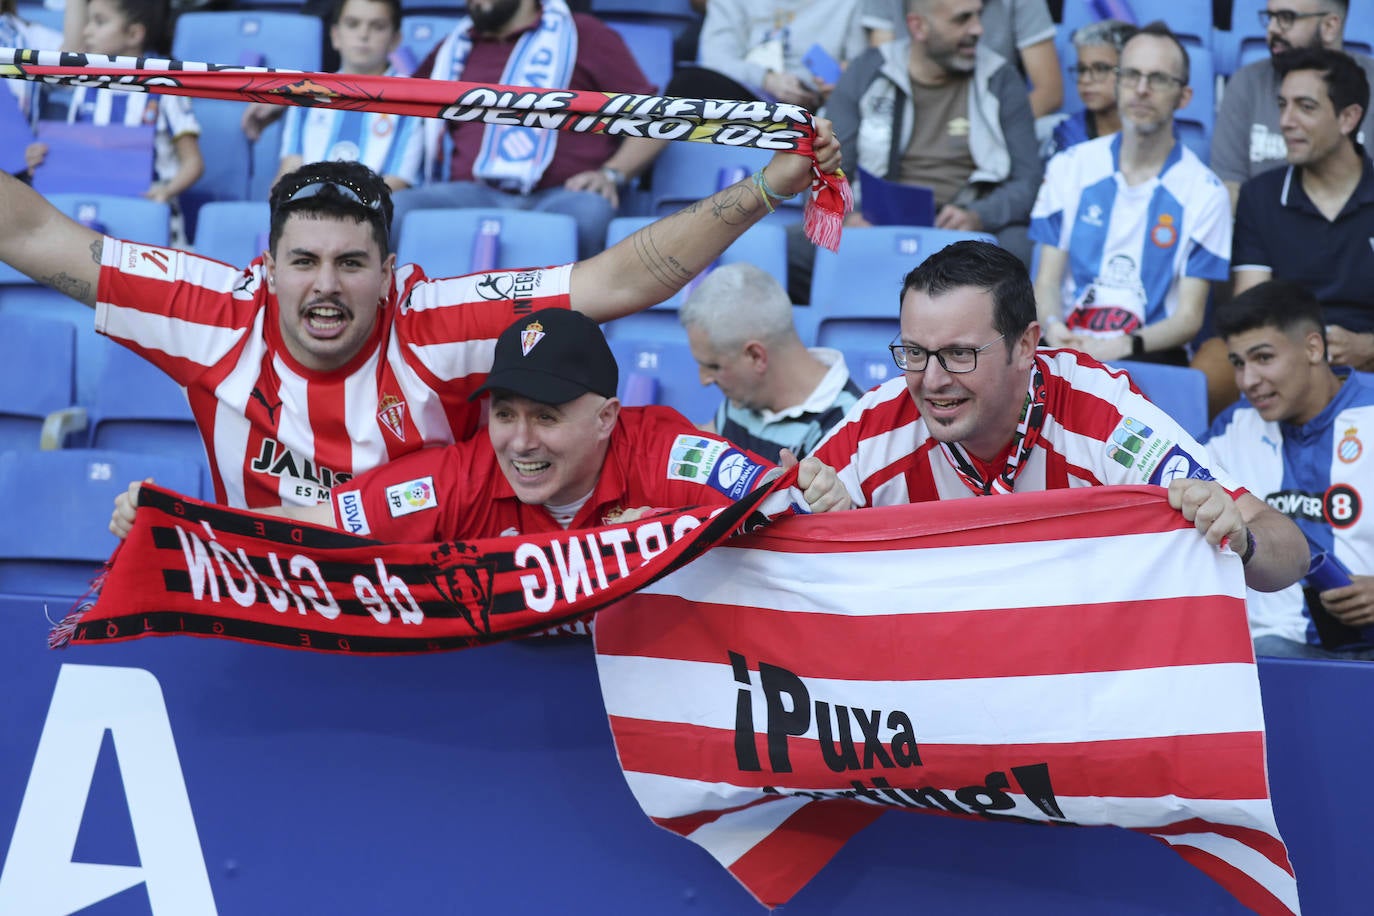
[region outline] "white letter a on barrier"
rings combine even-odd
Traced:
[[[215,905],[160,685],[152,674],[142,669],[64,664],[61,668],[0,880],[0,913],[23,913],[32,916],[66,916],[145,881],[152,913],[185,916],[216,913]],[[105,730],[111,731],[140,862],[138,866],[73,862],[72,859]]]

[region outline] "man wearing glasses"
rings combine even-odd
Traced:
[[[1272,57],[1295,49],[1317,49],[1342,50],[1344,25],[1349,9],[1349,0],[1269,0],[1266,9],[1259,11],[1260,22],[1266,29],[1271,60],[1256,61],[1238,69],[1228,82],[1218,113],[1212,141],[1211,167],[1227,185],[1233,209],[1241,183],[1260,173],[1284,164],[1287,153],[1275,100],[1279,91],[1280,78]],[[1374,60],[1362,54],[1351,54],[1374,84]],[[1367,111],[1356,139],[1363,144],[1370,135],[1371,122]]]
[[[1268,592],[1288,586],[1307,571],[1308,551],[1298,527],[1212,466],[1207,451],[1134,388],[1127,376],[1073,350],[1038,350],[1040,332],[1029,275],[1016,257],[987,242],[958,242],[934,254],[905,277],[900,310],[900,335],[890,348],[902,374],[867,393],[815,451],[814,457],[835,470],[855,506],[876,506],[1085,486],[1149,483],[1168,487],[1170,501],[1213,545],[1226,545],[1242,558],[1248,587]]]
[[[337,483],[422,447],[466,440],[479,428],[480,408],[467,399],[486,379],[496,338],[511,321],[544,307],[573,308],[600,322],[640,310],[673,294],[772,208],[752,181],[741,182],[648,227],[589,260],[550,268],[492,271],[446,280],[429,280],[416,265],[397,265],[389,248],[390,194],[382,178],[359,163],[315,162],[281,178],[272,190],[269,251],[242,269],[185,252],[113,239],[72,222],[21,182],[0,174],[0,260],[94,309],[96,329],[155,363],[185,389],[208,453],[218,503],[249,509],[323,502]],[[766,187],[786,196],[810,187],[812,163],[808,157],[779,153],[766,166]],[[822,168],[834,171],[840,158],[827,122],[822,122],[816,150]]]
[[[1210,281],[1226,280],[1231,244],[1230,210],[1226,192],[1218,178],[1174,135],[1173,116],[1191,100],[1188,53],[1162,22],[1144,27],[1124,43],[1114,81],[1122,129],[1118,135],[1101,137],[1072,147],[1051,159],[1032,214],[1030,237],[1041,246],[1035,289],[1039,319],[1049,345],[1076,348],[1104,361],[1132,359],[1187,365],[1184,347],[1201,327]]]

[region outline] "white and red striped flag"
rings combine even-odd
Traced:
[[[767,906],[787,902],[857,832],[890,808],[1079,825],[1116,825],[1156,836],[1260,914],[1298,914],[1297,884],[1269,802],[1259,685],[1245,616],[1243,579],[1236,555],[1209,547],[1154,487],[1082,488],[787,519],[760,533],[733,540],[599,615],[595,632],[600,678],[620,761],[637,800],[654,822],[703,846]]]

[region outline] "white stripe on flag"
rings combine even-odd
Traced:
[[[1055,798],[1066,820],[1081,825],[1116,825],[1132,829],[1162,828],[1194,816],[1212,822],[1251,828],[1270,834],[1277,834],[1269,802],[1265,799],[1192,799],[1173,795],[1141,797],[1080,797],[1056,793]],[[647,816],[658,818],[674,818],[706,811],[719,811],[744,805],[760,797],[762,793],[756,787],[736,786],[639,772],[625,771],[627,783]],[[1017,808],[1008,813],[1045,822],[1051,820],[1021,794],[1008,791],[1008,796],[1017,802]],[[920,788],[919,775],[908,779],[891,781],[895,788]],[[835,792],[834,788],[789,787],[788,791]]]
[[[1294,877],[1290,875],[1257,850],[1237,840],[1214,833],[1175,834],[1157,836],[1172,846],[1191,846],[1204,851],[1226,862],[1241,871],[1276,897],[1296,914],[1300,913],[1300,906]]]
[[[806,798],[779,798],[778,800],[743,810],[700,827],[686,837],[704,848],[727,869],[767,837],[794,813],[813,801]]]
[[[1253,665],[1235,663],[1057,675],[900,682],[802,678],[811,700],[869,709],[905,711],[912,718],[919,743],[996,745],[1077,742],[1183,735],[1262,731],[1262,710],[1253,700],[1256,675]],[[730,665],[623,656],[599,656],[598,669],[608,715],[636,719],[690,724],[733,732],[737,690]],[[755,732],[766,732],[765,698],[754,673],[751,694]],[[814,715],[805,737],[816,739],[818,733]]]
[[[801,612],[839,612],[856,616],[1047,606],[1090,605],[1116,600],[1138,601],[1210,595],[1244,596],[1223,563],[1183,564],[1180,559],[1201,548],[1197,533],[1192,529],[1136,536],[900,550],[794,554],[721,545],[680,570],[643,589],[646,594],[689,595],[693,600]],[[1043,575],[1047,564],[1062,563],[1068,551],[1082,558],[1072,576]],[[855,583],[863,583],[862,603],[855,606]]]

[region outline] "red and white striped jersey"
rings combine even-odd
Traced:
[[[96,308],[96,329],[153,362],[184,388],[205,444],[218,502],[240,508],[314,504],[327,498],[332,485],[419,448],[466,439],[478,429],[481,408],[467,397],[484,382],[492,361],[496,337],[516,318],[542,308],[568,306],[571,265],[539,269],[497,271],[432,281],[415,265],[398,266],[374,334],[351,363],[330,373],[303,368],[291,355],[280,338],[276,297],[269,293],[261,258],[243,269],[178,250],[105,239]]]
[[[1108,367],[1077,351],[1042,349],[1035,355],[1046,384],[1046,415],[1039,439],[1015,481],[1016,492],[1103,485],[1146,484],[1165,485],[1179,476],[1218,480],[1229,492],[1245,491],[1211,460],[1205,448],[1138,390],[1124,370]],[[939,443],[932,437],[901,376],[870,390],[853,406],[843,422],[832,429],[813,454],[835,469],[857,505],[883,506],[974,496]]]

